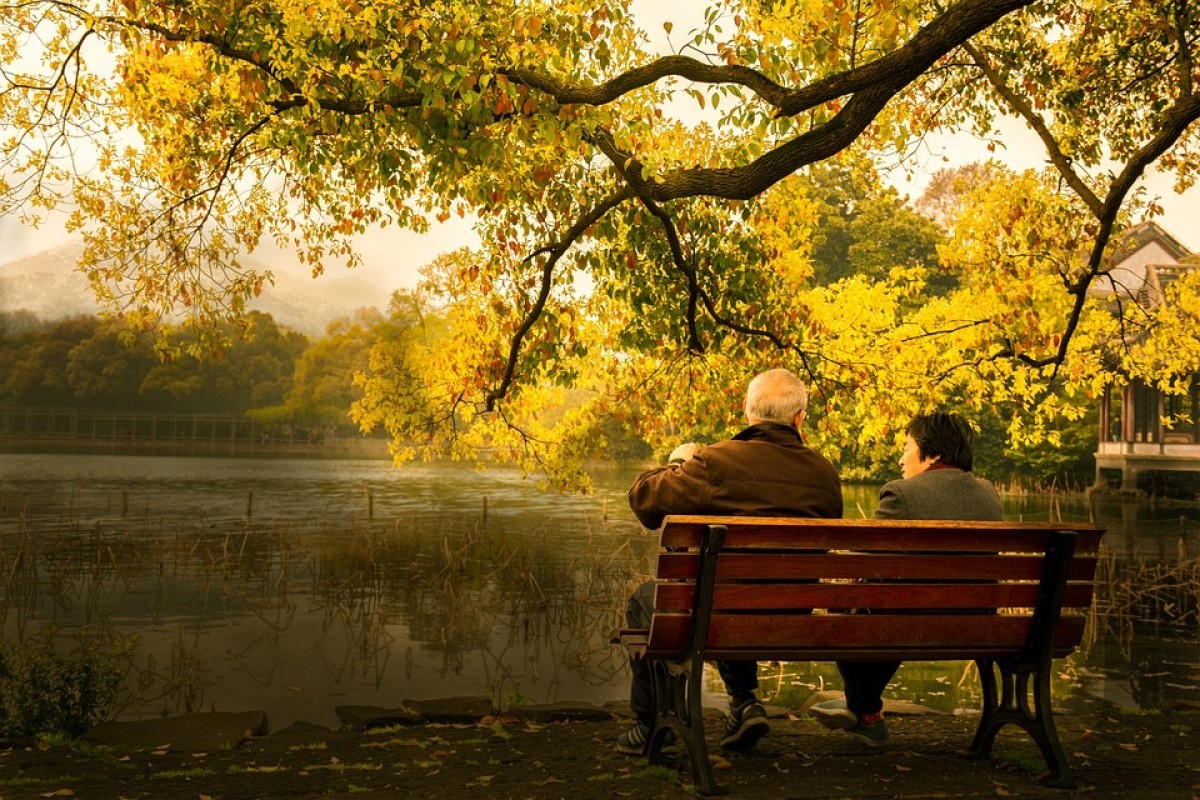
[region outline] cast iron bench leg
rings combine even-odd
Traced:
[[[654,682],[655,712],[655,724],[648,743],[647,755],[651,763],[662,763],[661,750],[668,730],[673,730],[686,750],[691,765],[694,784],[699,794],[709,796],[726,794],[729,790],[716,783],[706,745],[701,702],[703,662],[695,658],[679,662],[651,661]]]
[[[1018,725],[1034,739],[1046,763],[1050,776],[1043,781],[1047,785],[1060,788],[1074,788],[1075,784],[1069,772],[1066,758],[1054,724],[1050,696],[1050,676],[1048,668],[1027,666],[1007,661],[980,660],[976,662],[979,672],[983,694],[983,712],[971,746],[963,754],[971,758],[983,758],[989,756],[997,733],[1004,726],[1010,723]],[[1033,680],[1032,708],[1030,704],[1029,681]],[[997,667],[1000,673],[1000,680],[995,679]]]

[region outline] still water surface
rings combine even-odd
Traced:
[[[387,462],[0,454],[0,558],[6,578],[1,622],[6,645],[18,644],[51,625],[65,642],[79,630],[134,638],[128,717],[198,710],[266,709],[274,730],[298,719],[333,725],[336,704],[396,706],[405,699],[484,694],[501,703],[624,700],[628,677],[622,658],[607,642],[630,589],[647,575],[655,538],[642,533],[623,497],[637,468],[612,468],[597,475],[594,496],[549,494],[511,470],[416,464],[394,470]],[[1189,626],[1100,639],[1086,654],[1062,663],[1065,680],[1054,689],[1061,700],[1101,697],[1121,705],[1154,707],[1200,697],[1200,650],[1194,617]],[[1083,521],[1093,516],[1109,528],[1105,546],[1120,560],[1171,559],[1200,556],[1200,508],[1094,499],[1020,495],[1005,498],[1009,519]],[[974,706],[974,682],[967,664],[906,664],[892,693],[948,710]],[[799,704],[812,689],[837,681],[833,665],[764,666],[764,687],[772,699]],[[878,489],[856,486],[845,488],[847,516],[870,516]]]

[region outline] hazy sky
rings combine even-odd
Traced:
[[[435,224],[429,233],[417,234],[392,227],[368,233],[357,241],[364,258],[364,267],[356,274],[388,290],[414,284],[420,268],[442,252],[476,241],[468,221],[452,217],[446,224]],[[921,155],[888,177],[901,192],[914,197],[920,194],[931,174],[941,168],[994,157],[1015,169],[1039,168],[1045,165],[1045,153],[1034,135],[1023,124],[1015,120],[1005,126],[1004,148],[990,154],[983,143],[967,135],[929,137],[921,151]],[[1151,193],[1159,196],[1166,213],[1156,221],[1190,249],[1200,252],[1200,189],[1194,187],[1183,195],[1174,194],[1170,177],[1151,173],[1144,183]],[[685,0],[634,0],[632,6],[657,51],[670,52],[663,22],[669,19],[674,25],[671,39],[679,43],[687,32],[699,26],[704,4]],[[11,219],[0,219],[0,263],[56,246],[67,240],[60,217],[51,217],[38,231]],[[254,255],[278,270],[287,269],[288,256],[267,245]],[[295,264],[298,273],[306,269]]]

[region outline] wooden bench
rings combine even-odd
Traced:
[[[875,660],[975,660],[983,691],[982,715],[966,756],[988,757],[997,731],[1012,722],[1031,734],[1047,763],[1050,786],[1074,786],[1054,724],[1050,697],[1052,660],[1071,653],[1081,640],[1092,598],[1095,567],[1103,529],[1090,525],[1037,523],[843,520],[730,517],[668,516],[662,530],[651,628],[621,630],[618,639],[632,657],[650,663],[657,716],[645,752],[658,762],[667,731],[674,731],[688,752],[697,789],[707,795],[725,793],[714,779],[705,743],[701,705],[703,661],[744,659],[790,661]]]

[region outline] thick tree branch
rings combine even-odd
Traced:
[[[863,91],[853,97],[839,114],[828,122],[785,143],[745,166],[733,168],[692,168],[657,176],[652,180],[645,180],[641,163],[634,156],[619,149],[609,132],[593,133],[593,142],[616,164],[620,164],[635,194],[660,202],[696,196],[708,196],[739,200],[751,199],[803,166],[831,157],[852,144],[873,120],[895,93],[890,86]]]
[[[701,195],[743,200],[755,197],[801,167],[831,157],[854,142],[895,95],[924,72],[940,57],[1013,10],[1028,5],[1031,0],[963,0],[926,25],[905,46],[869,64],[825,79],[789,94],[780,107],[781,115],[794,115],[828,100],[852,94],[840,112],[825,123],[778,146],[747,165],[734,168],[692,168],[660,175],[652,181],[644,180],[642,166],[633,155],[619,150],[608,131],[595,134],[597,145],[615,163],[622,164],[636,194],[659,202]]]
[[[631,69],[601,84],[593,86],[577,86],[567,84],[553,77],[525,68],[502,69],[498,71],[515,82],[544,92],[563,104],[605,105],[637,89],[646,87],[668,77],[679,77],[698,83],[739,85],[748,88],[771,106],[780,107],[787,93],[784,88],[756,70],[740,65],[713,65],[687,56],[673,55],[659,58],[648,64]]]
[[[893,94],[923,74],[940,58],[1011,12],[1031,4],[1033,0],[960,0],[917,32],[909,42],[883,57],[851,70],[833,75],[802,88],[790,91],[779,106],[779,116],[793,116],[830,100],[876,87],[890,87]]]

